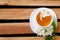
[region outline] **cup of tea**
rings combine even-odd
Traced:
[[[39,8],[35,9],[32,13],[30,17],[30,26],[32,31],[38,35],[43,35],[44,36],[48,35],[52,35],[52,32],[55,31],[57,24],[57,17],[55,13],[52,9],[46,8]]]

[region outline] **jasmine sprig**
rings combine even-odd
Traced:
[[[44,40],[54,40],[53,37],[53,35],[56,29],[56,25],[55,21],[52,22],[53,30],[54,30],[52,34],[52,36],[46,36],[46,39]]]

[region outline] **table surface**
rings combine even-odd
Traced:
[[[8,9],[0,9],[0,21],[1,22],[1,20],[29,20],[31,14],[34,9],[37,9],[35,8],[26,8],[28,9],[24,8],[17,8],[19,9],[13,8],[15,9],[10,8]],[[29,22],[18,22],[20,23],[13,22],[15,23],[0,23],[0,29],[0,35],[7,34],[28,34],[32,33],[33,34],[32,30],[30,28]],[[8,5],[13,6],[11,5],[16,6],[47,6],[45,7],[50,6],[60,6],[60,0],[14,0],[16,1],[8,0],[1,0],[3,1],[0,0],[0,5]],[[45,37],[0,37],[1,40],[45,40]],[[50,8],[55,11],[56,14],[58,19],[57,20],[60,20],[60,8]],[[60,33],[60,22],[58,21],[57,28],[55,32],[56,33]],[[55,40],[59,40],[60,38],[60,36],[54,36],[54,38]]]

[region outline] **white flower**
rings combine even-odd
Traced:
[[[52,36],[52,32],[54,31],[52,27],[52,29],[48,28],[46,28],[47,32],[46,31],[46,35],[48,35]]]
[[[43,30],[37,35],[41,35],[45,36],[45,30]]]
[[[48,35],[52,36],[52,33],[54,30],[53,30],[52,26],[49,27],[46,27],[46,28],[38,28],[37,33],[40,37],[42,34],[43,36],[47,36]],[[51,28],[50,28],[51,27]]]

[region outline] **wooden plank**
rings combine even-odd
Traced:
[[[12,0],[14,1],[10,0],[8,1],[8,5],[19,5],[28,6],[26,5],[30,6],[34,5],[35,6],[59,6],[60,4],[60,0]]]
[[[29,19],[32,12],[35,8],[33,9],[27,8],[29,9],[23,8],[19,8],[21,9],[0,9],[0,19]],[[55,12],[58,18],[59,20],[60,18],[60,8],[52,8]]]
[[[1,24],[0,25],[0,34],[28,34],[33,33],[30,27],[29,23],[3,23]],[[60,22],[58,22],[57,26],[56,33],[59,33],[60,31]]]
[[[0,34],[24,34],[29,33],[33,33],[30,28],[28,23],[2,23],[4,24],[0,24]]]
[[[60,4],[60,0],[0,0],[0,5],[19,5],[28,6],[26,5],[31,6],[33,5],[34,6],[59,6]],[[27,1],[28,1],[28,2],[27,3]]]
[[[44,40],[46,38],[42,37],[0,37],[1,40]]]
[[[9,1],[6,0],[0,0],[0,5],[4,5]]]
[[[0,9],[0,19],[28,19],[30,15],[33,10],[34,9]]]
[[[0,37],[0,40],[45,40],[45,37]],[[60,36],[54,36],[54,40],[59,40],[60,38]]]

